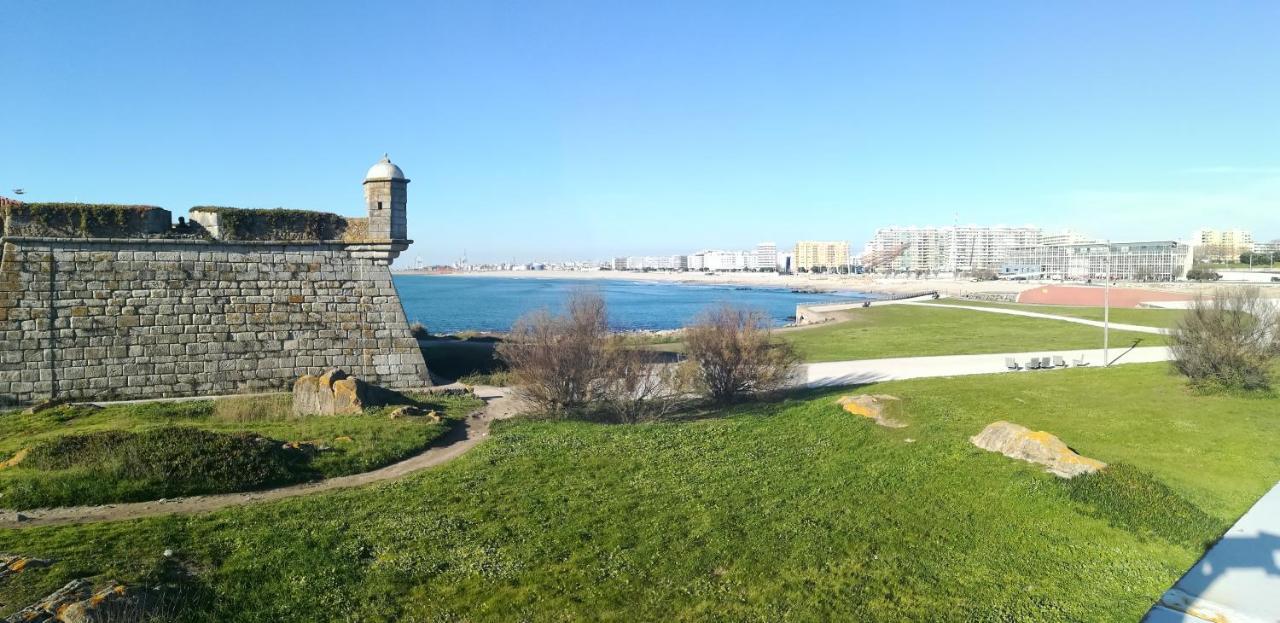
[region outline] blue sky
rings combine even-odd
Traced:
[[[745,247],[762,240],[849,239],[859,246],[877,226],[965,223],[1035,224],[1118,238],[1185,238],[1196,226],[1246,227],[1261,239],[1280,238],[1280,2],[590,2],[183,2],[3,0],[0,195],[24,186],[28,199],[157,204],[181,213],[198,204],[317,209],[358,216],[363,210],[360,183],[365,170],[386,151],[410,176],[410,230],[417,243],[404,257],[444,263],[467,251],[472,260],[557,259]]]

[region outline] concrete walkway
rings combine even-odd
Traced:
[[[482,387],[476,386],[476,395],[486,401],[484,409],[471,415],[422,453],[376,470],[261,491],[205,495],[142,502],[27,510],[18,512],[6,511],[0,514],[0,529],[103,522],[177,514],[192,514],[330,491],[395,479],[448,462],[462,455],[487,437],[490,422],[512,416],[519,408],[505,388]]]
[[[1104,327],[1104,322],[1074,317],[1004,308],[965,305],[937,304],[923,302],[907,302],[904,304],[919,306],[939,308],[961,309],[1026,317],[1055,320],[1102,328]],[[1113,330],[1166,335],[1171,333],[1169,329],[1111,322],[1109,327]]]
[[[833,303],[800,304],[800,306],[814,312],[822,313],[863,308],[867,301],[859,300]],[[932,300],[935,296],[932,293],[909,298],[883,300],[869,299],[872,307],[879,307],[890,305],[907,304],[918,301]]]
[[[1226,534],[1168,591],[1142,620],[1147,623],[1255,623],[1280,621],[1280,484],[1277,484],[1228,530]]]
[[[1101,367],[1103,363],[1103,349],[1078,350],[1045,350],[1031,352],[898,358],[814,363],[802,365],[802,385],[812,387],[855,385],[885,381],[920,378],[999,373],[1008,373],[1005,359],[1011,357],[1024,366],[1031,357],[1061,356],[1068,364],[1081,357],[1092,367]],[[1171,360],[1171,351],[1166,347],[1138,347],[1130,350],[1126,348],[1112,348],[1109,353],[1114,365],[1133,363],[1147,363]],[[1018,374],[1051,373],[1051,370],[1022,370]]]

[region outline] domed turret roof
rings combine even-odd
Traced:
[[[378,180],[404,180],[406,179],[401,169],[396,165],[391,162],[385,153],[383,158],[369,169],[366,175],[365,181]]]

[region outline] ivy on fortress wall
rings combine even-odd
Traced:
[[[170,228],[170,213],[160,207],[141,205],[92,204],[76,203],[14,203],[3,207],[0,211],[0,232],[7,236],[78,238],[133,238],[162,233]]]
[[[309,240],[342,240],[349,225],[345,217],[329,213],[278,208],[272,209],[246,209],[217,206],[195,206],[191,211],[217,214],[218,237],[223,240],[251,241],[274,240],[290,241]]]

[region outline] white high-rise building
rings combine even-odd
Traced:
[[[716,250],[703,252],[703,266],[704,270],[715,271],[737,271],[744,270],[747,266],[747,253],[740,251],[723,251]]]
[[[773,242],[761,242],[756,247],[754,255],[755,257],[755,269],[765,271],[777,271],[777,245]]]
[[[1010,249],[1038,245],[1042,235],[1040,227],[981,226],[969,225],[940,227],[888,227],[879,229],[868,243],[863,255],[863,263],[869,268],[883,272],[952,273],[984,269],[999,269]]]

